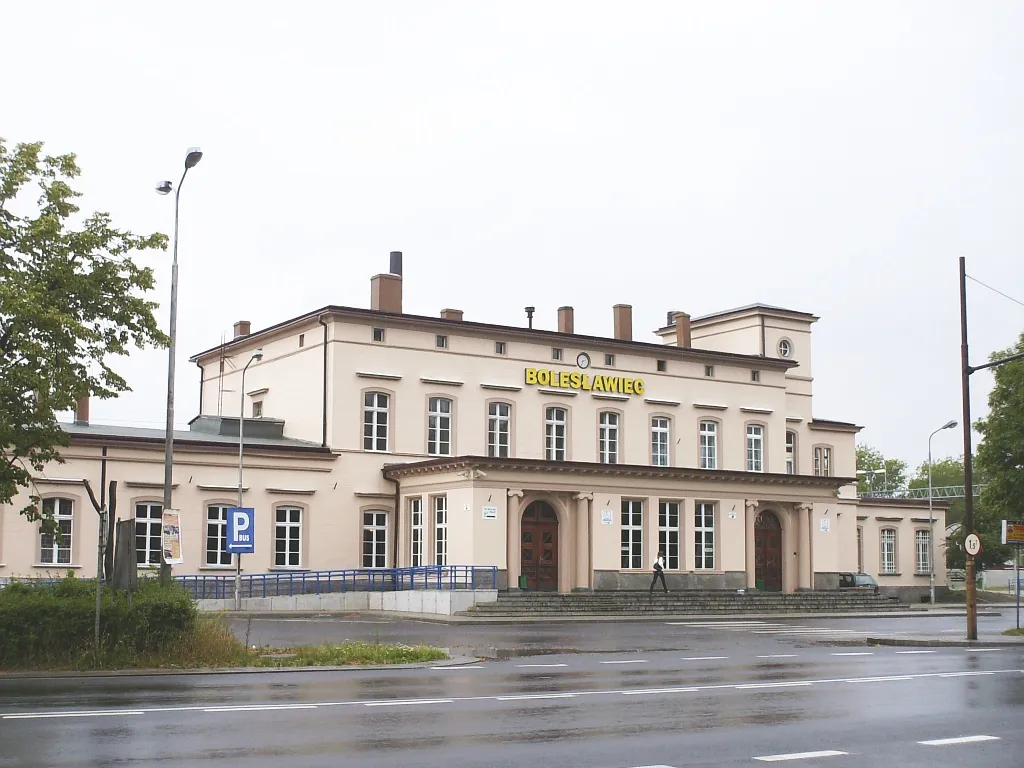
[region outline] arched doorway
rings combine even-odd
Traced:
[[[558,591],[558,518],[553,508],[545,501],[534,501],[528,505],[522,516],[521,527],[521,573],[525,580],[527,589],[541,591]]]
[[[755,564],[755,585],[758,590],[770,592],[781,592],[783,588],[782,563],[782,528],[779,518],[774,512],[765,510],[759,513],[755,519],[754,534]]]

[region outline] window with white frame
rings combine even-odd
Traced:
[[[388,512],[379,510],[363,511],[363,535],[362,568],[385,568],[387,564],[387,552]]]
[[[545,414],[545,458],[550,461],[566,461],[567,430],[567,410],[559,407],[547,407]]]
[[[599,462],[605,464],[617,464],[619,451],[619,414],[612,412],[604,411],[599,414]]]
[[[702,421],[700,424],[700,469],[717,469],[717,430],[718,424],[714,421]]]
[[[302,513],[302,508],[291,506],[278,506],[275,511],[275,566],[282,567],[301,567]]]
[[[930,572],[931,554],[931,535],[929,531],[925,530],[917,530],[915,533],[915,549],[916,553],[915,572],[920,574]]]
[[[664,417],[652,417],[651,424],[651,466],[669,467],[670,422],[668,418]]]
[[[430,397],[428,403],[428,454],[434,456],[451,456],[452,400],[442,397]]]
[[[643,502],[639,500],[622,500],[621,511],[621,569],[643,569]]]
[[[232,554],[227,551],[227,511],[230,506],[214,504],[207,506],[205,565],[210,566],[221,566],[232,565]]]
[[[746,432],[747,456],[747,471],[758,472],[764,472],[764,427],[759,425],[748,425]]]
[[[787,474],[796,474],[796,433],[792,431],[786,431],[786,470]]]
[[[824,446],[816,446],[814,449],[814,474],[817,476],[823,476],[827,477],[831,476],[832,464],[832,452],[830,447]]]
[[[40,564],[70,565],[72,561],[72,549],[74,529],[74,500],[67,498],[47,498],[42,500],[42,513],[45,518],[52,518],[56,524],[55,533],[40,533]]]
[[[509,403],[501,402],[491,402],[488,406],[488,457],[506,458],[510,456],[510,447],[511,407]]]
[[[388,448],[389,428],[389,414],[390,396],[383,392],[365,392],[364,397],[363,449],[367,451],[387,452]]]
[[[715,568],[715,503],[707,502],[699,502],[695,505],[694,528],[694,569],[710,570]]]
[[[897,574],[896,549],[896,530],[892,528],[885,528],[880,531],[880,574]]]
[[[447,496],[433,496],[434,512],[434,531],[435,555],[434,560],[436,565],[445,566],[448,560],[448,538],[447,534],[448,522],[448,514]]]
[[[162,540],[162,503],[140,502],[135,505],[135,530],[137,561],[137,566],[159,565],[161,560]]]
[[[666,570],[678,570],[680,561],[680,503],[676,501],[660,501],[659,506],[659,549],[665,553],[666,563]]]
[[[417,567],[426,565],[424,543],[424,519],[422,498],[411,498],[410,503],[411,557],[411,566]]]
[[[254,419],[263,418],[263,401],[261,400],[259,401],[254,401],[252,404],[252,418]]]

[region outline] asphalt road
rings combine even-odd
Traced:
[[[144,677],[70,678],[0,681],[0,766],[127,766],[165,764],[177,766],[371,766],[383,768],[499,768],[503,766],[615,768],[646,766],[738,766],[793,761],[802,766],[866,767],[971,765],[976,768],[1019,766],[1024,750],[1024,650],[797,647],[766,654],[763,640],[743,632],[729,634],[730,653],[716,653],[707,645],[692,653],[660,652],[547,655],[437,669]]]

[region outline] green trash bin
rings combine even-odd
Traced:
[[[520,575],[518,582],[519,589],[523,590],[527,590],[527,577],[524,575]]]

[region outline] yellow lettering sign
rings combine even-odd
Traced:
[[[592,375],[573,371],[558,371],[546,369],[525,368],[525,384],[558,389],[612,393],[628,395],[643,395],[646,389],[644,379],[610,376],[599,374]]]

